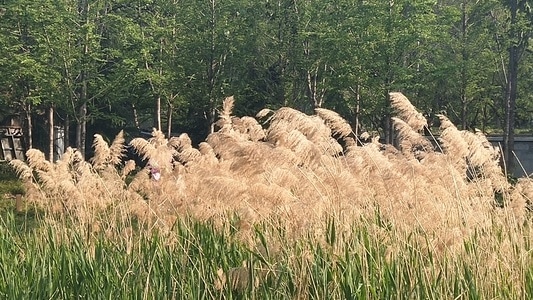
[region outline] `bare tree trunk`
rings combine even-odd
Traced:
[[[50,162],[54,162],[54,108],[52,104],[49,109],[49,156],[49,160]]]
[[[208,123],[207,128],[210,133],[214,132],[215,127],[214,123],[216,119],[217,111],[217,107],[219,96],[217,92],[217,80],[223,69],[227,58],[227,52],[217,53],[218,50],[216,37],[217,35],[216,31],[217,27],[217,0],[210,0],[210,19],[208,24],[210,31],[210,45],[207,69],[208,92],[209,106],[205,112],[204,110],[204,115]]]
[[[353,109],[354,118],[353,131],[356,137],[359,136],[361,124],[360,123],[360,113],[361,101],[360,90],[360,86],[358,83],[355,88],[350,87],[350,89],[355,96],[355,106]]]
[[[156,129],[159,131],[161,131],[162,128],[161,123],[161,97],[159,96],[157,96],[156,101]]]
[[[387,75],[385,85],[386,92],[385,90],[386,107],[384,123],[383,125],[384,129],[384,139],[385,143],[395,145],[394,128],[392,123],[391,114],[392,110],[390,98],[389,93],[391,92],[390,90],[393,80],[393,71],[391,53],[387,52],[386,63],[387,67],[386,71]],[[395,4],[394,0],[389,0],[389,6],[388,17],[386,21],[386,30],[387,40],[391,39],[392,26],[392,21],[394,12],[393,7],[394,9]]]
[[[173,98],[172,96],[169,100],[167,108],[167,137],[170,138],[172,131],[172,122],[173,106],[170,99],[174,99]]]
[[[285,96],[285,86],[284,86],[287,55],[284,55],[281,50],[278,55],[277,63],[273,69],[274,74],[276,79],[275,84],[275,100],[280,104],[284,106],[288,106],[288,100]],[[281,0],[278,0],[277,6],[279,11],[278,12],[277,37],[278,48],[282,48],[283,44],[286,40],[283,29],[285,28],[286,24],[284,24],[282,16],[281,8],[283,5]]]
[[[394,132],[394,128],[393,126],[390,112],[386,112],[386,116],[384,122],[384,134],[385,134],[384,138],[384,142],[387,144],[396,145],[395,141]],[[391,107],[389,102],[387,109],[390,111]]]
[[[516,107],[518,72],[518,66],[521,49],[519,49],[525,45],[520,41],[511,43],[508,49],[509,56],[508,67],[508,77],[505,98],[505,113],[503,151],[504,160],[506,167],[509,171],[513,169],[514,161],[513,153],[514,151],[514,136]],[[511,16],[510,23],[511,39],[518,39],[521,32],[518,31],[517,26],[518,0],[511,0],[509,5]]]
[[[25,107],[25,115],[27,128],[26,133],[27,131],[26,137],[27,135],[26,141],[27,149],[29,149],[33,148],[33,122],[32,118],[31,109],[32,109],[31,104],[26,104]]]
[[[86,145],[86,121],[87,109],[87,105],[88,104],[84,103],[80,106],[79,110],[78,115],[79,118],[77,128],[77,144],[76,146],[78,150],[79,150],[83,157],[85,157]]]
[[[138,129],[140,129],[139,119],[138,116],[138,112],[136,107],[134,103],[132,103],[133,116],[134,120],[134,126]]]
[[[514,136],[516,107],[517,89],[517,76],[518,70],[517,47],[511,46],[509,50],[509,74],[505,102],[505,112],[504,135],[504,157],[507,170],[512,170],[514,162],[513,156],[514,148]]]
[[[319,89],[319,84],[318,80],[319,74],[319,70],[320,66],[317,66],[313,71],[307,70],[307,92],[308,98],[310,98],[314,108],[318,108],[322,107],[324,101],[324,97],[326,92],[325,85],[325,78],[324,75],[320,83],[323,87]],[[327,65],[324,65],[324,72],[327,68]]]
[[[216,108],[212,108],[209,113],[208,120],[209,124],[209,133],[214,133],[215,131],[215,124]]]
[[[161,113],[161,97],[159,89],[156,89],[156,87],[153,82],[151,77],[149,75],[148,79],[152,92],[155,96],[155,114],[153,118],[155,125],[154,125],[157,130],[160,131],[162,130]],[[163,72],[161,64],[162,65],[163,40],[161,38],[160,43],[160,62],[159,60],[160,66],[158,72],[159,76],[163,76],[162,75]],[[145,67],[147,71],[151,70],[147,57],[145,55]]]
[[[65,137],[64,135],[65,141],[64,143],[65,147],[70,147],[70,115],[68,114],[66,114],[64,123]]]
[[[80,74],[81,90],[80,89],[79,100],[80,106],[78,110],[77,122],[76,141],[76,146],[80,152],[83,158],[85,157],[86,139],[87,106],[88,96],[88,82],[86,66],[84,66]],[[89,7],[88,0],[81,0],[79,4],[79,9],[81,20],[84,25],[88,25],[89,21],[88,15]],[[86,61],[89,53],[89,32],[87,32],[82,40],[82,47],[83,61]]]
[[[461,26],[462,44],[461,55],[462,59],[461,64],[461,85],[460,89],[461,109],[461,119],[462,129],[465,130],[467,129],[467,118],[468,110],[467,91],[468,71],[467,66],[468,62],[467,43],[467,38],[468,18],[466,9],[467,1],[463,0],[461,7]]]
[[[209,133],[213,133],[215,128],[214,129],[214,124],[216,112],[216,99],[214,91],[215,85],[216,63],[215,58],[216,42],[215,38],[216,22],[216,0],[210,0],[211,7],[210,8],[211,17],[209,22],[210,30],[210,56],[208,68],[207,73],[208,77],[209,89],[209,110],[207,118],[209,129]]]
[[[157,130],[162,131],[161,110],[161,95],[159,92],[156,100],[156,104],[157,116],[156,114],[157,120]],[[161,78],[162,78],[163,72],[163,46],[164,42],[162,37],[160,40],[160,46],[159,53],[160,57],[159,58],[159,68],[158,73],[160,77]]]

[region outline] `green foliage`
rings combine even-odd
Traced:
[[[334,109],[349,121],[358,118],[363,128],[384,131],[390,111],[386,95],[394,90],[410,94],[415,105],[429,114],[444,112],[455,122],[467,127],[490,128],[501,127],[507,72],[504,67],[508,58],[507,48],[515,40],[528,48],[527,39],[519,41],[509,37],[510,29],[527,33],[529,24],[528,1],[520,1],[518,23],[511,29],[507,4],[500,1],[427,1],[304,1],[298,3],[286,0],[254,2],[241,0],[182,3],[178,1],[131,1],[118,0],[90,2],[86,16],[78,13],[81,3],[69,1],[5,1],[1,4],[0,55],[0,103],[6,113],[24,111],[39,117],[51,104],[55,106],[58,121],[67,121],[67,126],[88,121],[93,131],[116,131],[115,127],[142,127],[149,130],[155,125],[156,101],[161,101],[163,126],[172,121],[172,131],[205,137],[224,97],[235,95],[237,115],[254,115],[263,107],[276,108],[288,105],[306,112],[320,106]],[[528,50],[521,57],[517,121],[519,127],[530,127],[530,95],[526,88],[532,84],[528,78],[531,61]],[[78,110],[87,103],[88,115],[82,115]],[[87,86],[87,96],[80,92]]]

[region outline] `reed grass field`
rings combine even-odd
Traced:
[[[0,298],[11,299],[421,299],[530,299],[533,295],[532,226],[531,209],[533,193],[533,180],[526,178],[510,181],[500,166],[500,151],[491,145],[483,134],[461,130],[441,114],[439,136],[431,139],[420,134],[427,126],[426,120],[402,93],[391,93],[390,98],[395,114],[393,121],[398,142],[396,146],[381,144],[378,136],[355,136],[348,122],[333,111],[319,108],[311,116],[285,106],[277,110],[262,110],[254,117],[232,115],[234,99],[226,98],[214,132],[195,148],[187,134],[168,138],[155,129],[150,139],[136,138],[127,144],[121,132],[109,143],[100,134],[94,137],[94,156],[88,160],[71,148],[55,163],[48,162],[43,153],[35,149],[27,150],[27,161],[12,160],[10,164],[23,187],[25,207],[0,214]],[[124,161],[126,146],[132,147],[147,164],[139,167],[133,160]],[[32,224],[26,219],[30,211]]]

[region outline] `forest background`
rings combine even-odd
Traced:
[[[391,143],[392,137],[388,92],[401,90],[432,121],[436,113],[445,113],[459,128],[504,134],[504,157],[510,157],[515,133],[531,132],[533,125],[533,59],[529,42],[532,32],[533,15],[529,1],[475,0],[302,0],[225,0],[180,1],[176,0],[40,0],[2,0],[0,7],[0,120],[18,114],[24,121],[27,146],[52,150],[53,127],[60,126],[65,132],[65,145],[87,150],[94,132],[110,139],[122,128],[133,138],[143,130],[159,129],[167,134],[187,132],[197,144],[210,133],[223,99],[228,96],[235,96],[235,115],[254,115],[261,109],[289,106],[310,114],[317,107],[332,109],[351,122],[355,134],[370,130]]]

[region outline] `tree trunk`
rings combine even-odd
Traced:
[[[511,170],[513,168],[514,136],[515,123],[516,105],[517,91],[518,55],[516,46],[511,46],[509,50],[509,70],[505,103],[505,114],[504,137],[504,157],[507,170]]]
[[[394,75],[393,70],[392,54],[386,49],[386,65],[387,67],[385,71],[386,72],[385,87],[385,98],[386,100],[384,122],[383,126],[384,130],[384,140],[386,144],[391,144],[396,146],[394,134],[394,128],[392,122],[392,109],[389,92],[390,94]],[[387,17],[385,28],[386,26],[386,37],[387,41],[392,40],[391,34],[392,36],[393,26],[392,22],[394,15],[394,9],[395,4],[394,0],[389,0],[388,19]]]
[[[25,107],[25,114],[27,130],[26,131],[26,143],[27,149],[29,149],[33,148],[33,123],[31,111],[31,104],[27,104],[23,107]]]
[[[162,97],[158,96],[156,98],[156,128],[159,132],[160,131],[162,130],[161,121],[161,98]]]
[[[360,119],[361,99],[360,90],[360,86],[358,83],[355,88],[355,90],[352,86],[350,89],[355,96],[355,106],[353,110],[354,118],[353,131],[356,137],[358,137],[360,133],[360,126],[361,128]]]
[[[50,162],[54,162],[54,108],[52,104],[49,109],[49,160]]]
[[[462,129],[465,130],[467,129],[467,117],[468,111],[467,92],[468,70],[468,66],[467,39],[468,35],[467,34],[468,25],[467,27],[468,19],[466,8],[467,2],[463,0],[461,7],[461,36],[462,40],[461,49],[461,82],[460,89],[461,111],[461,121]]]
[[[319,70],[320,66],[319,65],[313,70],[307,70],[306,79],[307,83],[306,90],[307,96],[311,101],[314,108],[319,108],[323,106],[324,99],[325,93],[325,76],[320,83],[323,87],[319,90],[319,84],[318,80],[319,74]],[[328,65],[324,65],[324,73],[326,70]]]
[[[83,157],[85,157],[86,145],[86,121],[87,109],[87,105],[88,104],[84,103],[80,106],[79,110],[78,115],[79,118],[77,128],[77,142],[76,146],[78,150],[79,150]]]
[[[514,137],[515,121],[516,107],[517,91],[518,69],[520,46],[519,42],[512,42],[508,50],[509,55],[508,68],[508,75],[505,98],[505,115],[504,130],[503,153],[506,170],[510,171],[513,169],[514,161],[513,155],[514,151]],[[509,5],[511,15],[510,24],[511,28],[510,37],[512,39],[517,39],[519,33],[516,27],[517,25],[517,17],[518,5],[517,0],[511,0]]]
[[[80,105],[78,111],[76,138],[76,147],[83,157],[85,157],[86,139],[87,106],[88,96],[88,84],[87,67],[85,63],[84,63],[80,75],[81,88],[78,101],[79,100]],[[89,22],[88,15],[89,7],[88,0],[81,0],[79,4],[79,11],[82,23],[87,26]],[[86,32],[82,40],[82,62],[86,63],[89,52],[89,32]]]
[[[156,116],[157,120],[157,130],[162,131],[161,110],[161,95],[159,90],[158,95],[156,101],[156,108],[157,112]],[[159,54],[159,66],[158,73],[160,78],[162,78],[163,74],[163,43],[164,41],[162,37],[160,40],[159,47],[160,45]]]
[[[169,100],[168,106],[167,109],[167,138],[169,138],[171,137],[172,129],[172,122],[173,106],[171,102],[173,100]],[[173,97],[170,98],[173,99]]]
[[[69,147],[71,146],[70,141],[70,115],[68,114],[66,114],[64,124],[64,134],[65,132],[64,139],[65,139],[64,142],[65,148]]]
[[[207,119],[208,123],[209,133],[213,133],[215,128],[214,129],[214,124],[216,113],[216,106],[215,85],[216,63],[215,59],[216,41],[215,37],[216,33],[216,0],[210,0],[210,14],[211,12],[209,24],[210,32],[210,48],[208,65],[207,74],[208,83],[209,101],[209,109]]]
[[[130,104],[132,105],[134,126],[138,129],[140,129],[140,127],[138,113],[137,109],[134,103]]]
[[[384,118],[384,122],[383,126],[384,130],[384,143],[389,144],[396,146],[395,139],[394,127],[392,121],[391,114],[392,108],[390,102],[389,96],[387,94],[387,100],[388,102],[386,108],[386,115]]]

